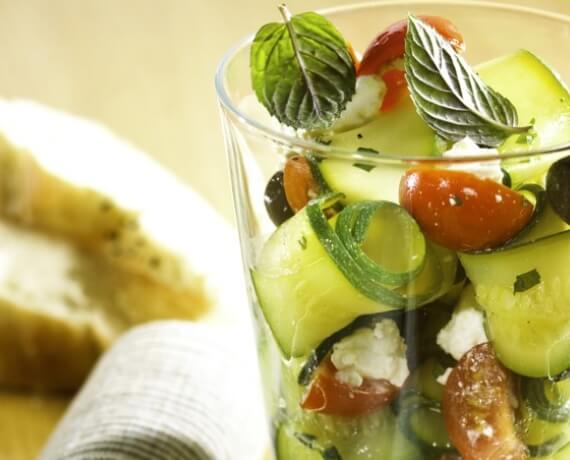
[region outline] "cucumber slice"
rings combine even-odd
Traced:
[[[536,138],[526,146],[522,146],[517,136],[507,140],[500,149],[504,151],[520,150],[521,147],[538,148],[557,145],[570,141],[570,94],[568,89],[555,72],[531,52],[524,50],[520,50],[512,54],[486,63],[477,67],[479,74],[486,83],[511,101],[516,107],[520,124],[526,124],[535,119],[534,128],[537,134]],[[519,179],[515,177],[512,182],[516,183]],[[535,173],[530,170],[531,175]],[[540,162],[540,158],[535,161]]]
[[[456,271],[456,258],[453,253],[425,242],[412,219],[394,204],[386,202],[379,208],[377,202],[352,214],[353,208],[345,208],[346,215],[327,221],[318,200],[306,206],[304,210],[279,227],[264,247],[252,276],[260,307],[284,355],[289,357],[306,355],[326,338],[347,325],[358,316],[401,308],[416,308],[444,294],[452,286]],[[382,228],[376,236],[369,211],[375,213],[384,209],[390,211],[380,221]],[[380,238],[376,243],[369,243],[368,229],[373,238]]]
[[[398,418],[398,424],[403,434],[423,452],[429,458],[436,458],[445,453],[456,452],[450,441],[447,433],[443,417],[440,403],[430,399],[412,389],[403,392],[397,404]]]
[[[294,420],[294,426],[313,436],[326,445],[334,445],[343,460],[368,460],[372,459],[391,460],[418,460],[426,458],[420,450],[402,434],[398,427],[394,415],[389,407],[370,415],[357,417],[338,417],[319,415],[311,415]]]
[[[526,237],[527,241],[492,253],[479,255],[461,254],[460,258],[468,277],[474,285],[478,302],[485,310],[487,332],[494,345],[498,357],[505,366],[520,374],[531,377],[553,376],[570,367],[570,271],[570,229],[557,233],[548,235],[554,229],[559,228],[561,224],[553,214],[545,212],[541,220]],[[540,275],[540,283],[522,292],[515,292],[515,283],[520,275],[534,271]],[[534,235],[545,235],[541,238],[527,240]]]
[[[384,154],[397,154],[403,156],[431,156],[434,150],[435,140],[435,134],[419,116],[411,99],[407,98],[403,103],[393,110],[385,113],[380,113],[376,119],[365,125],[346,132],[335,134],[331,144],[334,147],[355,150],[359,148],[372,148]]]
[[[352,203],[364,200],[375,200],[390,201],[395,203],[399,203],[399,186],[401,178],[407,167],[404,165],[383,165],[374,167],[368,170],[363,169],[357,165],[351,164],[343,160],[331,159],[321,161],[318,165],[322,176],[332,191],[341,191],[345,196],[344,202],[348,203]]]
[[[520,432],[522,436],[522,440],[527,444],[531,458],[543,460],[552,460],[566,457],[558,457],[559,454],[570,441],[570,425],[567,423],[554,423],[543,420],[537,417],[535,412],[527,406],[523,406],[521,412],[521,418],[522,424]]]
[[[548,457],[540,460],[568,460],[570,457],[570,442],[569,442],[559,450],[552,457]]]
[[[251,272],[260,307],[278,345],[286,356],[300,356],[306,354],[325,338],[345,326],[358,316],[387,310],[391,308],[375,302],[358,291],[344,276],[321,245],[310,224],[304,210],[280,226],[266,243],[261,253],[256,268]]]
[[[570,441],[570,437],[568,431],[568,426],[565,424],[554,424],[537,420],[539,421],[533,421],[530,427],[524,436],[524,440],[528,447],[531,458],[545,460],[558,458],[557,455]]]
[[[529,232],[525,234],[518,240],[517,244],[528,242],[532,242],[541,238],[563,232],[570,229],[570,225],[565,222],[557,215],[549,204],[545,204],[542,214],[538,219],[538,221]]]
[[[503,152],[550,147],[570,142],[570,93],[568,88],[554,71],[529,51],[521,50],[515,53],[480,66],[478,70],[483,79],[492,87],[511,100],[517,109],[520,123],[527,123],[535,119],[534,128],[536,135],[531,142],[521,144],[521,139],[517,136],[508,139],[501,148]],[[501,166],[510,174],[513,187],[530,182],[542,183],[544,176],[553,162],[566,154],[555,154],[539,156],[521,160],[505,160]]]
[[[324,448],[320,446],[318,440],[314,436],[303,433],[296,433],[289,425],[283,425],[278,430],[276,434],[275,445],[275,449],[277,456],[277,460],[342,460],[335,447]]]
[[[523,159],[502,160],[502,169],[507,172],[510,182],[509,187],[516,189],[522,184],[535,183],[544,186],[544,182],[545,176],[551,164],[566,154],[549,154]]]
[[[438,403],[441,403],[443,396],[443,385],[437,381],[437,378],[443,374],[446,370],[436,358],[432,357],[426,360],[422,365],[412,372],[406,384],[429,399]]]
[[[559,382],[555,382],[548,379],[524,379],[522,387],[524,396],[530,409],[540,419],[555,423],[562,423],[570,421],[570,380],[566,379]]]
[[[436,379],[446,370],[435,357],[429,358],[411,374],[402,390],[400,395],[394,406],[397,413],[397,421],[402,433],[424,453],[425,458],[440,458],[446,453],[450,454],[456,452],[449,439],[442,414],[441,402],[443,398],[443,387]]]

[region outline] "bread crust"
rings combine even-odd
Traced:
[[[36,388],[52,390],[72,390],[79,387],[102,352],[125,330],[140,323],[161,319],[195,320],[207,312],[214,302],[203,274],[197,270],[193,252],[168,248],[171,241],[186,247],[185,238],[191,239],[194,225],[186,220],[184,230],[172,237],[169,226],[177,226],[176,212],[196,201],[191,191],[135,149],[96,124],[25,101],[0,102],[0,385],[18,388]],[[154,219],[150,229],[142,222],[149,212]],[[190,248],[202,248],[204,241],[191,241]],[[163,213],[166,206],[173,206],[172,212]],[[49,265],[50,257],[60,265]],[[18,251],[13,248],[36,248]],[[158,221],[158,232],[153,232]]]

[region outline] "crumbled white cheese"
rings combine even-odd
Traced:
[[[367,76],[362,76],[357,78],[355,93],[351,101],[349,101],[345,109],[341,114],[339,119],[335,122],[332,128],[334,132],[341,132],[363,125],[375,117],[378,113],[383,99],[386,92],[386,86],[383,81],[372,74]]]
[[[493,180],[497,182],[502,182],[503,176],[500,160],[493,160],[477,163],[457,163],[450,166],[449,169],[466,171],[475,174],[481,178]],[[460,158],[470,156],[480,156],[495,155],[498,153],[497,149],[489,148],[480,148],[470,137],[467,137],[457,142],[447,151],[443,153],[443,157],[450,158]]]
[[[442,385],[445,386],[450,375],[453,369],[454,368],[446,368],[446,370],[438,377],[437,377],[436,381]]]
[[[401,386],[409,374],[406,357],[406,346],[394,321],[390,319],[386,319],[375,325],[375,329],[360,329],[334,345],[331,359],[337,370],[335,378],[344,383],[357,387],[361,385],[364,378],[377,379],[385,379],[397,386]]]
[[[458,360],[468,351],[475,346],[488,341],[484,328],[484,318],[482,312],[475,308],[469,307],[455,312],[447,325],[438,332],[437,341],[438,345],[445,351]]]

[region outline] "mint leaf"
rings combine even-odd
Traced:
[[[452,141],[457,141],[469,135],[478,145],[494,147],[502,143],[510,134],[527,132],[531,126],[517,127],[518,119],[516,109],[509,100],[486,85],[475,72],[444,38],[431,27],[415,17],[409,16],[405,46],[405,63],[406,77],[411,96],[419,114],[429,126],[443,138]]]
[[[297,129],[327,129],[338,118],[355,92],[356,78],[354,63],[346,42],[340,33],[327,19],[313,12],[305,13],[291,17],[285,6],[279,6],[286,23],[271,23],[262,27],[255,36],[251,50],[250,61],[252,85],[258,99],[280,122]]]
[[[361,169],[367,172],[369,172],[375,168],[375,166],[369,164],[361,163],[356,162],[358,163],[353,163],[353,166]],[[374,149],[365,147],[360,147],[356,150],[359,152],[366,152],[375,154],[379,155],[378,151]]]
[[[518,293],[526,291],[530,289],[541,282],[541,278],[540,275],[536,269],[530,271],[517,276],[513,287],[514,293]]]

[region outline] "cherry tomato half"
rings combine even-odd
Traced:
[[[530,221],[533,211],[533,206],[523,195],[490,179],[483,179],[471,173],[462,171],[424,168],[419,167],[408,170],[402,178],[400,185],[400,203],[416,220],[427,237],[439,244],[455,251],[470,251],[494,248],[508,241],[518,234]]]
[[[311,167],[308,160],[299,154],[288,159],[284,167],[283,174],[283,182],[286,198],[289,205],[295,213],[299,211],[312,199],[318,196],[319,187],[312,173]]]
[[[498,362],[491,344],[485,343],[474,347],[463,356],[452,371],[444,388],[443,411],[446,427],[451,441],[465,460],[499,460],[503,459],[520,460],[529,458],[527,448],[517,435],[515,427],[514,412],[512,405],[513,386],[511,374]]]
[[[386,406],[398,395],[399,389],[387,380],[383,379],[374,380],[365,378],[361,386],[355,387],[338,381],[335,377],[336,370],[331,361],[327,360],[321,366],[310,385],[300,405],[304,410],[332,415],[349,416],[357,416],[373,412]]]
[[[395,59],[403,57],[405,49],[405,38],[407,31],[407,20],[401,20],[391,25],[381,33],[373,40],[364,53],[363,57],[358,69],[358,75],[377,75],[382,69],[382,67]],[[464,48],[464,41],[461,34],[452,22],[442,17],[436,16],[420,15],[419,18],[436,29],[442,36],[448,40],[457,51],[462,51]]]
[[[408,94],[408,90],[404,71],[399,69],[394,68],[385,72],[380,76],[386,85],[386,93],[383,99],[380,109],[383,112],[388,112],[398,105],[401,100]]]

